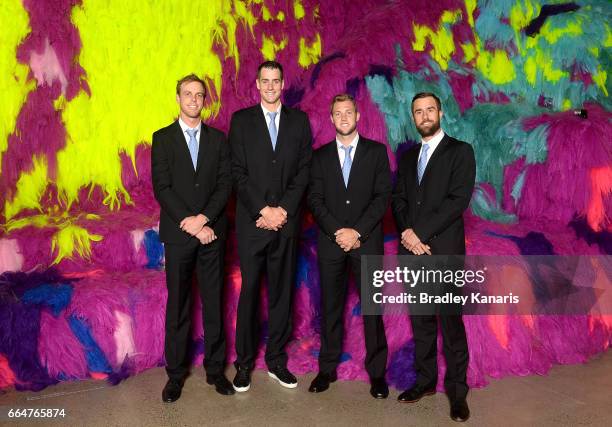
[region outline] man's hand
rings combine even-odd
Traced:
[[[401,237],[401,243],[405,248],[413,253],[413,254],[418,255],[426,254],[431,255],[430,247],[422,243],[418,237],[410,227],[402,232]]]
[[[194,236],[203,228],[206,223],[208,223],[208,218],[202,214],[199,214],[195,216],[190,216],[183,219],[180,223],[180,229]]]
[[[418,244],[410,248],[410,250],[413,254],[418,255],[422,255],[424,254],[431,255],[430,247],[420,242]]]
[[[355,230],[350,228],[344,228],[337,230],[334,234],[336,238],[336,243],[346,252],[350,251],[355,245],[358,241],[359,237],[359,233]]]
[[[277,230],[271,227],[266,221],[263,216],[262,216],[257,219],[256,224],[257,227],[260,228],[272,231],[277,231]]]
[[[217,237],[213,229],[207,226],[205,226],[194,236],[200,240],[201,244],[205,245],[208,244],[217,239]]]
[[[401,242],[403,246],[410,250],[410,248],[420,243],[420,240],[418,236],[414,233],[413,229],[409,228],[405,230],[404,230],[401,235]]]
[[[272,207],[266,206],[260,211],[261,217],[257,220],[256,225],[257,227],[266,229],[276,231],[280,230],[287,222],[287,212],[281,207]]]

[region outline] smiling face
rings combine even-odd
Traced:
[[[281,76],[281,72],[279,69],[267,68],[261,68],[260,74],[256,82],[257,87],[260,93],[261,101],[264,106],[269,110],[273,111],[277,108],[280,101],[281,92],[284,87],[284,81]]]
[[[343,136],[347,136],[351,135],[355,132],[357,123],[359,121],[360,115],[356,110],[355,106],[352,101],[348,100],[340,101],[334,103],[331,113],[331,120],[335,127],[337,134]]]
[[[412,112],[415,125],[422,137],[426,139],[436,134],[440,128],[440,121],[443,114],[436,101],[433,97],[426,97],[422,98],[415,99],[412,107]]]
[[[185,121],[199,119],[204,105],[205,91],[203,85],[197,81],[181,83],[180,92],[177,96],[177,102],[180,107],[180,116]]]

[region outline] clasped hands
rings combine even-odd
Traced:
[[[430,246],[427,245],[421,242],[418,236],[415,234],[413,229],[409,228],[402,232],[401,237],[401,244],[407,249],[416,255],[421,255],[426,254],[431,255]]]
[[[261,216],[257,219],[256,224],[257,227],[263,229],[273,231],[279,231],[287,222],[287,211],[281,207],[275,207],[265,206],[260,212]]]
[[[350,250],[359,248],[361,245],[359,238],[359,233],[355,229],[349,228],[343,228],[336,231],[334,235],[336,239],[336,243],[346,252],[350,251]]]
[[[208,244],[217,239],[214,230],[210,227],[205,225],[208,223],[208,219],[204,214],[199,214],[194,216],[190,216],[183,219],[180,224],[180,228],[184,231],[197,238],[204,245]]]

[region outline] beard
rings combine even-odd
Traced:
[[[344,136],[347,136],[354,132],[356,128],[356,124],[347,130],[346,131],[338,127],[336,127],[336,130],[337,134]]]
[[[418,125],[416,126],[419,133],[422,137],[429,137],[434,135],[440,128],[440,121],[432,121],[431,124],[427,125]]]

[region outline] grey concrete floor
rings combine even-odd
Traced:
[[[117,386],[109,386],[103,381],[87,381],[63,383],[36,393],[10,390],[0,394],[0,425],[30,425],[155,426],[235,425],[246,426],[317,426],[321,425],[346,426],[424,426],[457,425],[449,419],[449,406],[445,395],[439,393],[412,404],[401,404],[396,401],[398,392],[392,389],[389,399],[375,400],[369,396],[369,385],[363,382],[336,382],[327,391],[317,395],[306,392],[314,373],[299,377],[298,389],[284,389],[262,371],[255,371],[250,391],[227,397],[219,395],[207,384],[202,369],[196,369],[186,382],[181,399],[173,404],[161,403],[161,392],[166,379],[164,369],[157,368],[128,379]],[[466,425],[499,426],[572,426],[579,425],[612,426],[612,351],[608,351],[583,365],[555,366],[547,376],[512,377],[491,381],[487,388],[470,390],[468,400],[473,415]],[[64,408],[66,417],[55,419],[8,419],[7,414],[10,408]],[[234,373],[233,368],[228,368],[228,375],[231,381]]]

